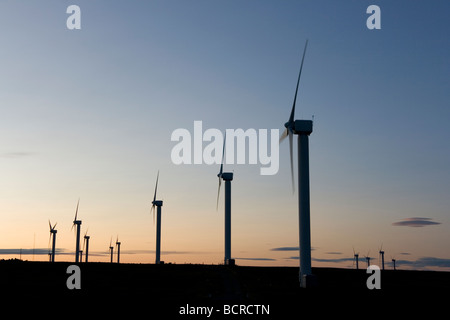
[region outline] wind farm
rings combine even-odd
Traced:
[[[118,302],[114,295],[140,296],[151,309],[172,296],[182,302],[191,298],[201,302],[287,300],[292,307],[320,293],[351,291],[351,296],[376,297],[407,290],[423,296],[423,292],[447,289],[450,269],[449,245],[450,241],[450,172],[448,86],[448,6],[441,1],[413,6],[406,2],[349,3],[288,1],[282,4],[275,1],[245,2],[154,1],[134,3],[79,0],[76,5],[42,3],[25,6],[18,1],[0,4],[2,35],[0,90],[1,119],[0,137],[0,287],[31,295],[102,296]],[[79,276],[82,289],[65,285]]]

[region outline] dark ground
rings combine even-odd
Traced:
[[[70,274],[66,273],[67,267],[73,263],[24,262],[17,261],[0,261],[0,291],[7,294],[7,300],[28,302],[43,299],[47,301],[66,303],[75,301],[80,304],[84,301],[93,305],[102,305],[105,310],[115,310],[120,308],[164,310],[164,314],[170,318],[179,317],[189,319],[206,318],[206,315],[186,316],[179,316],[180,308],[187,306],[214,306],[222,311],[225,304],[270,304],[270,315],[252,316],[267,319],[285,319],[287,313],[291,317],[302,314],[303,310],[314,310],[320,314],[350,314],[357,311],[376,314],[381,306],[385,308],[392,307],[391,313],[397,311],[401,314],[408,312],[413,313],[448,306],[439,304],[440,299],[449,300],[450,280],[450,272],[386,270],[381,272],[381,290],[369,290],[366,285],[367,278],[371,275],[364,270],[357,270],[330,268],[313,268],[313,273],[317,276],[318,286],[312,289],[300,289],[298,281],[298,268],[290,267],[253,267],[210,265],[177,265],[85,263],[79,264],[81,272],[81,290],[69,290],[65,284]],[[236,318],[249,319],[250,315],[231,316],[219,311],[210,318]]]

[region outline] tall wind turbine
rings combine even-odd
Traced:
[[[154,196],[152,203],[151,211],[153,215],[153,221],[155,221],[155,205],[157,209],[156,226],[156,253],[155,264],[157,264],[164,263],[160,261],[161,247],[161,208],[163,205],[163,201],[161,200],[156,200],[157,191],[159,176],[159,171],[158,171],[156,183],[155,187]]]
[[[75,259],[75,263],[78,263],[79,261],[80,253],[79,255],[80,247],[80,232],[82,220],[77,220],[77,216],[79,205],[80,198],[78,201],[75,215],[72,227],[76,226],[76,244]]]
[[[87,264],[88,260],[89,248],[89,244],[90,236],[87,235],[87,229],[84,236],[83,246],[83,250],[85,250],[85,261]]]
[[[396,269],[396,260],[393,256],[392,258],[393,268],[394,272]]]
[[[359,251],[357,254],[353,248],[354,258],[354,263],[356,264],[356,268],[358,271],[359,267]]]
[[[370,251],[370,249],[365,257],[367,264],[367,268],[370,267],[370,261],[371,257],[369,255]]]
[[[225,150],[226,134],[224,137],[223,147],[222,160],[220,167],[220,170],[218,174],[219,181],[218,190],[216,210],[218,209],[218,205],[221,185],[221,180],[225,180],[225,224],[225,246],[224,265],[234,265],[235,260],[231,258],[231,182],[233,179],[233,172],[223,172],[223,166]]]
[[[121,242],[118,241],[118,235],[116,239],[117,256],[117,263],[120,263],[120,248]]]
[[[111,238],[109,247],[110,253],[110,263],[113,263],[113,253],[114,247],[112,245],[112,236]]]
[[[301,287],[308,287],[313,286],[315,282],[311,268],[311,247],[310,224],[310,196],[309,173],[309,136],[313,130],[313,122],[310,120],[294,120],[296,103],[299,85],[308,41],[306,41],[297,82],[293,104],[288,122],[285,123],[286,129],[280,138],[280,142],[289,136],[290,159],[292,187],[294,191],[293,158],[293,134],[298,135],[298,190],[299,228],[299,245],[300,267],[299,278]]]
[[[50,236],[49,241],[50,244],[50,240],[52,237],[52,248],[50,256],[50,261],[53,262],[54,262],[55,256],[56,236],[57,231],[55,228],[57,223],[56,222],[52,228],[51,224],[49,219]]]
[[[384,251],[382,249],[382,244],[379,250],[379,256],[381,256],[381,258],[382,270],[386,269],[384,267]]]

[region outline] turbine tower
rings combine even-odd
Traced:
[[[79,205],[80,198],[78,201],[75,215],[72,227],[72,230],[76,225],[76,242],[75,259],[75,263],[78,263],[79,261],[80,253],[79,255],[80,247],[80,232],[82,220],[77,220],[77,216]]]
[[[393,256],[391,259],[392,259],[393,267],[394,272],[396,269],[396,260]]]
[[[53,262],[54,262],[55,256],[56,238],[56,235],[57,231],[55,228],[57,223],[52,227],[49,219],[50,236],[49,240],[49,244],[52,237],[52,248],[50,256],[50,261]]]
[[[156,183],[155,187],[154,196],[152,203],[151,211],[153,215],[153,221],[155,221],[155,205],[157,209],[156,226],[156,253],[155,264],[159,264],[164,263],[160,260],[161,250],[161,208],[163,205],[163,201],[161,200],[156,200],[157,189],[158,185],[159,175],[159,171],[158,171]]]
[[[367,265],[367,268],[370,267],[370,261],[371,257],[369,256],[370,250],[365,257]]]
[[[354,258],[354,262],[356,265],[356,270],[360,269],[359,268],[359,251],[357,254],[353,248]]]
[[[90,236],[87,235],[87,231],[86,230],[84,237],[83,246],[83,250],[85,250],[85,261],[87,264],[88,260],[89,248],[89,244]]]
[[[112,236],[111,238],[109,247],[110,253],[110,263],[113,263],[113,253],[114,247],[112,247]]]
[[[308,41],[306,41],[297,82],[293,104],[288,122],[285,123],[286,129],[280,138],[280,142],[289,136],[290,159],[292,187],[294,191],[293,158],[293,134],[298,135],[298,199],[299,221],[299,247],[300,265],[299,278],[301,287],[307,287],[314,286],[315,282],[311,267],[311,247],[310,224],[310,196],[309,173],[309,136],[313,130],[313,122],[310,120],[294,120],[296,103],[299,85]]]
[[[382,271],[383,270],[385,269],[384,264],[384,253],[385,253],[382,249],[382,244],[379,250],[379,256],[381,256]]]
[[[120,248],[121,242],[118,241],[118,235],[116,239],[117,256],[117,263],[120,263]]]
[[[224,241],[225,245],[224,249],[225,253],[224,258],[224,265],[235,265],[235,260],[231,258],[231,182],[233,179],[233,172],[223,172],[223,166],[225,150],[226,135],[225,133],[223,145],[222,161],[220,166],[220,170],[218,174],[219,181],[218,190],[216,210],[218,209],[218,205],[221,185],[221,180],[225,180],[225,210],[224,214],[225,220],[224,224],[225,226],[225,237]]]

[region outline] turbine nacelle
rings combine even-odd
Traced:
[[[152,205],[155,206],[159,207],[163,206],[163,201],[161,200],[154,200],[153,202],[152,200]]]
[[[217,175],[220,179],[221,178],[226,181],[232,181],[233,179],[233,173],[231,172],[222,172],[224,173],[220,173]]]
[[[305,134],[309,135],[312,133],[313,129],[313,121],[311,120],[295,120],[293,124],[293,126],[291,122],[286,122],[284,126],[285,126],[287,130],[292,130],[292,133],[297,134]]]
[[[52,228],[51,224],[49,220],[49,225],[50,233],[55,234],[57,233],[57,230],[55,228],[57,224],[56,222]]]

